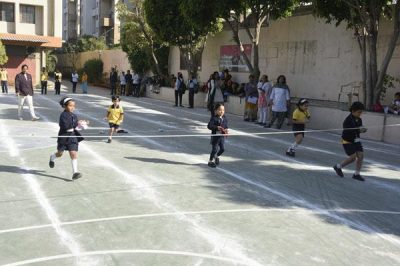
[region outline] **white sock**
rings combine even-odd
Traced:
[[[56,154],[52,154],[50,157],[50,159],[53,163],[57,157]]]
[[[78,163],[77,159],[73,159],[71,160],[73,171],[73,173],[77,173],[78,171]]]
[[[337,164],[336,167],[340,169],[342,168],[341,164]]]
[[[299,146],[298,145],[295,141],[290,148],[293,150],[297,150],[295,149]]]
[[[354,175],[355,174],[356,175],[360,175],[360,172],[359,171],[355,171]]]

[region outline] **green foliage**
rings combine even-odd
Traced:
[[[103,36],[99,38],[92,36],[88,35],[84,35],[77,40],[76,44],[79,52],[92,51],[101,50],[105,50],[108,48],[106,44],[105,38]]]
[[[46,67],[48,72],[54,72],[57,64],[58,63],[58,59],[56,55],[52,52],[54,51],[46,51]]]
[[[0,65],[3,65],[7,63],[8,61],[8,56],[7,56],[5,47],[0,40]]]
[[[88,76],[88,82],[93,83],[97,83],[102,82],[103,65],[103,61],[99,59],[93,59],[86,61],[84,65],[84,72],[85,70]]]
[[[394,89],[396,88],[396,84],[399,85],[400,85],[400,79],[399,79],[388,74],[385,74],[382,87],[382,91],[380,95],[380,101],[383,101],[386,96],[387,90],[390,89]]]

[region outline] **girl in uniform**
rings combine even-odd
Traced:
[[[286,154],[287,155],[293,157],[295,157],[296,148],[301,144],[304,137],[304,132],[300,132],[305,130],[305,124],[309,121],[310,117],[310,113],[308,110],[308,100],[306,99],[300,99],[297,105],[296,109],[293,113],[292,119],[293,121],[293,125],[292,130],[293,128],[295,138],[295,142],[287,149]]]
[[[212,131],[212,134],[223,134],[226,136],[212,136],[211,139],[212,150],[210,156],[209,163],[208,161],[208,166],[215,168],[219,163],[219,156],[221,156],[225,150],[224,147],[225,138],[228,133],[228,122],[225,116],[225,111],[223,103],[216,103],[214,110],[214,116],[210,120],[208,124],[208,129]]]

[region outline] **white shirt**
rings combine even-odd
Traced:
[[[134,74],[133,76],[132,83],[136,85],[137,84],[139,84],[139,75],[138,74]]]
[[[272,111],[277,112],[287,112],[287,101],[291,100],[290,99],[289,90],[284,88],[274,87],[272,90],[270,97],[270,101],[271,99],[273,104],[272,107]]]
[[[122,85],[126,85],[126,81],[125,76],[126,75],[122,74],[120,76],[120,84]]]
[[[79,75],[76,73],[74,74],[73,72],[72,77],[72,82],[78,82]]]

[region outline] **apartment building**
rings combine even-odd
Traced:
[[[9,76],[9,82],[13,85],[15,75],[19,72],[22,65],[27,64],[32,75],[36,85],[39,80],[40,68],[46,65],[45,51],[49,49],[59,48],[62,44],[62,2],[58,0],[0,0],[0,38],[5,46],[9,60],[5,66],[8,70]]]
[[[80,25],[81,17],[81,12],[80,14],[81,6],[81,1],[83,2],[86,0],[63,0],[63,40],[77,39],[80,35],[81,23]]]

